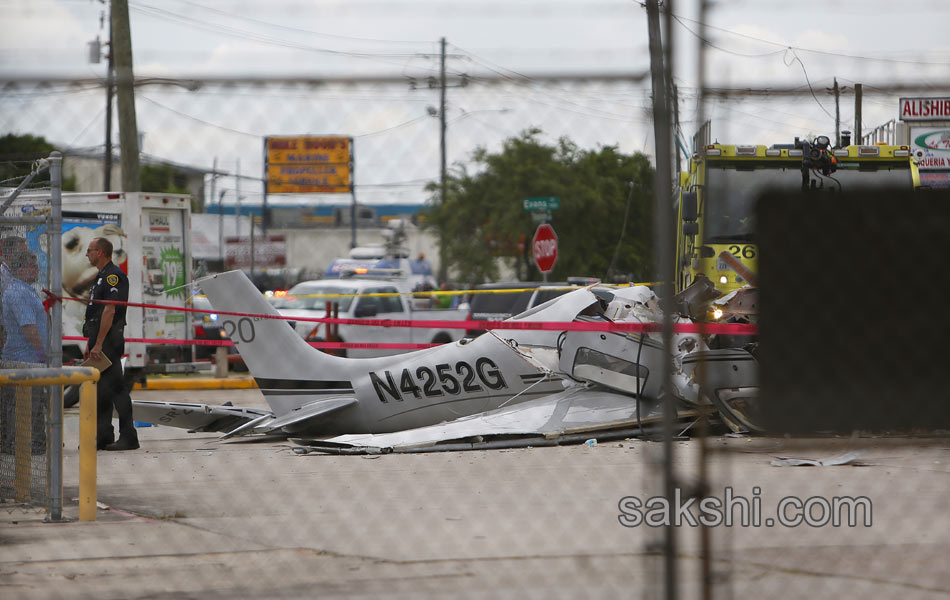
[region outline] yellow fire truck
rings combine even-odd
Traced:
[[[681,173],[677,207],[676,290],[681,292],[701,275],[708,277],[718,290],[726,294],[749,283],[755,285],[757,251],[754,213],[756,200],[765,189],[796,190],[817,194],[905,186],[917,188],[920,183],[917,165],[908,146],[876,145],[851,145],[846,137],[841,147],[833,147],[825,135],[812,140],[780,145],[727,145],[715,143],[704,146],[690,159],[688,172]]]

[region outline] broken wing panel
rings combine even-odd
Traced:
[[[351,406],[355,406],[359,402],[355,396],[338,396],[340,397],[322,398],[298,407],[268,423],[267,428],[271,431],[282,430],[288,433],[304,431],[321,422],[323,417],[329,414]]]
[[[132,400],[133,414],[135,420],[154,424],[205,432],[228,432],[249,422],[272,415],[271,410],[228,406],[216,406],[193,403],[149,401]]]
[[[581,432],[592,432],[637,424],[637,403],[633,398],[620,394],[576,386],[559,393],[441,424],[387,434],[347,435],[331,438],[325,441],[334,446],[381,448],[404,448],[434,445],[438,443],[475,437],[539,435],[549,438]],[[660,412],[655,404],[643,401],[640,405],[644,413],[642,423],[660,417]]]

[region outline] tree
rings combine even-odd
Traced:
[[[40,159],[49,157],[50,153],[58,149],[43,138],[30,135],[18,135],[10,133],[0,137],[0,186],[9,187],[15,187],[19,185],[23,178],[31,173],[33,169],[33,162]],[[30,187],[49,187],[50,175],[48,170],[31,181]],[[73,192],[76,188],[75,177],[64,177],[62,190]]]
[[[645,281],[652,278],[652,191],[654,172],[644,154],[624,155],[611,145],[595,150],[582,150],[564,137],[554,145],[546,145],[539,140],[542,131],[531,129],[505,141],[501,153],[491,154],[481,147],[471,155],[477,172],[471,173],[463,166],[448,176],[445,202],[439,202],[437,184],[427,188],[433,195],[426,209],[424,226],[436,230],[447,243],[444,256],[461,281],[472,283],[498,279],[498,257],[514,269],[520,280],[541,279],[531,255],[531,239],[537,225],[523,208],[524,198],[548,196],[560,198],[560,208],[552,213],[551,223],[559,237],[558,260],[550,279],[562,280],[569,276],[590,276],[609,278],[622,274],[634,280]]]
[[[180,194],[185,194],[189,193],[187,185],[187,174],[184,172],[170,165],[143,165],[140,171],[141,186],[143,190],[147,190],[153,192],[158,192]]]

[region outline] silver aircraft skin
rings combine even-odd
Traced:
[[[555,347],[559,331],[499,330],[474,338],[398,355],[370,358],[343,358],[321,352],[304,341],[285,320],[220,314],[219,318],[254,377],[271,411],[184,403],[134,401],[135,419],[198,430],[225,432],[226,437],[240,433],[280,433],[297,436],[394,432],[443,422],[563,391],[561,378],[532,364],[516,348],[520,346]],[[280,316],[241,271],[233,271],[204,278],[198,283],[217,311]],[[587,308],[602,301],[588,289],[582,288],[535,309],[523,320],[544,321],[571,321]]]
[[[550,437],[635,425],[640,429],[657,415],[662,365],[673,358],[672,399],[683,416],[699,405],[713,404],[730,415],[757,396],[757,368],[754,356],[741,349],[710,350],[697,334],[674,334],[672,357],[654,335],[616,332],[497,329],[477,337],[399,355],[371,358],[341,358],[318,351],[302,339],[286,321],[258,316],[219,315],[219,319],[247,364],[271,410],[183,403],[133,401],[135,419],[200,431],[224,432],[223,438],[252,432],[307,439],[345,435],[328,441],[335,447],[426,446],[458,438],[538,434]],[[610,289],[593,285],[573,291],[519,314],[507,321],[576,322],[660,322],[662,315],[652,291],[644,285]],[[279,316],[243,273],[235,270],[198,281],[216,311]],[[706,364],[706,391],[700,394],[695,365]],[[406,433],[380,437],[366,434],[387,434]]]

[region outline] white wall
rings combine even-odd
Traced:
[[[342,227],[336,228],[291,229],[268,229],[268,234],[284,235],[287,241],[287,266],[291,268],[303,268],[312,273],[323,272],[334,259],[348,256],[351,245],[351,229]],[[416,258],[421,252],[432,264],[434,270],[438,271],[438,247],[437,240],[429,231],[423,232],[417,228],[408,228],[405,246],[410,249],[410,258]],[[382,232],[384,228],[357,229],[357,245],[366,246],[379,244],[383,242]]]
[[[301,268],[307,272],[303,275],[308,278],[320,277],[330,263],[337,258],[347,257],[351,246],[351,230],[347,227],[321,227],[305,229],[268,229],[268,235],[285,235],[287,247],[286,259],[288,268]],[[410,258],[416,258],[421,253],[428,259],[437,274],[439,267],[438,239],[431,233],[409,225],[407,229],[407,239],[404,245],[410,250]],[[205,230],[210,255],[206,258],[213,258],[218,255],[216,250],[218,215],[197,214],[192,216],[193,232]],[[383,240],[382,233],[386,228],[362,228],[357,230],[357,246],[367,246],[381,244]],[[225,215],[225,235],[234,235],[235,216]],[[502,280],[514,280],[514,272],[504,267],[499,259]],[[246,219],[243,232],[246,236],[250,225]],[[196,243],[193,247],[197,257],[200,252]]]

